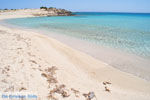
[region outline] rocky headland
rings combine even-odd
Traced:
[[[44,7],[39,8],[41,9],[8,9],[0,10],[0,15],[9,14],[9,15],[16,14],[19,12],[20,16],[21,14],[25,15],[28,14],[26,15],[39,16],[73,16],[72,12],[64,9],[59,9],[51,7],[50,8]]]

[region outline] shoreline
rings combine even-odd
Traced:
[[[150,69],[148,66],[150,65],[149,59],[147,58],[143,58],[134,54],[129,53],[119,50],[111,48],[105,47],[92,43],[91,43],[88,41],[81,40],[74,37],[69,36],[53,32],[46,31],[42,30],[37,30],[33,29],[25,28],[14,26],[10,24],[5,24],[4,22],[4,26],[5,25],[12,28],[18,28],[22,30],[32,31],[36,33],[42,34],[55,39],[60,42],[63,43],[68,46],[79,51],[86,53],[86,54],[91,56],[103,62],[104,62],[109,65],[120,70],[121,71],[129,73],[146,80],[149,81],[150,81],[150,75],[149,77]],[[142,66],[144,67],[141,67]]]
[[[92,43],[88,41],[82,40],[69,36],[66,35],[64,36],[60,34],[55,33],[49,34],[48,33],[50,33],[52,32],[48,32],[47,34],[46,32],[43,32],[44,33],[46,33],[46,34],[43,34],[49,36],[67,45],[72,48],[85,53],[86,54],[91,56],[98,60],[99,60],[115,68],[120,70],[121,71],[126,72],[130,74],[132,74],[143,79],[150,81],[150,67],[149,69],[150,64],[150,60],[146,58],[143,58],[134,54],[129,53],[119,50],[107,47],[102,46]],[[43,33],[42,32],[43,31],[41,31],[37,33]]]
[[[114,100],[128,100],[132,99],[141,100],[148,100],[150,97],[150,82],[148,82],[144,80],[130,74],[123,72],[120,71],[106,64],[101,61],[94,58],[84,53],[71,48],[68,46],[50,37],[48,37],[44,35],[29,31],[26,31],[19,29],[5,27],[0,25],[0,30],[8,36],[10,35],[5,33],[11,33],[13,37],[16,33],[21,35],[22,37],[26,37],[31,41],[27,41],[25,42],[30,43],[31,54],[30,55],[34,54],[35,55],[41,59],[44,59],[45,63],[41,63],[42,67],[41,70],[43,69],[45,65],[47,66],[51,66],[53,65],[58,67],[57,77],[60,83],[66,84],[67,87],[71,87],[78,88],[83,93],[89,91],[94,91],[95,94],[98,99],[103,98],[103,100],[111,99]],[[46,91],[47,85],[47,81],[45,80],[38,74],[42,73],[38,71],[30,71],[33,68],[29,66],[26,66],[26,68],[29,68],[29,73],[34,73],[32,75],[37,77],[37,75],[39,79],[36,80],[32,77],[30,81],[28,81],[32,83],[26,88],[35,92],[37,90],[43,90],[44,88],[44,93],[43,91],[39,91],[38,95],[40,95],[40,97],[46,97],[44,96],[48,94],[48,88]],[[105,87],[102,83],[105,81],[109,81],[112,85],[108,86],[109,89],[110,87],[111,93],[105,92]],[[73,100],[76,98],[71,96],[70,99]],[[24,53],[27,49],[28,51],[28,47],[25,47]],[[34,81],[38,82],[38,84],[34,85]],[[14,42],[8,40],[9,43]],[[86,99],[81,97],[81,100],[82,100]],[[44,82],[44,85],[40,84]],[[24,39],[22,40],[26,40],[28,39]],[[38,61],[37,59],[34,61]],[[25,79],[22,81],[26,81]],[[5,42],[7,43],[6,39]]]
[[[99,60],[111,66],[120,70],[121,71],[126,72],[130,74],[132,74],[146,80],[150,81],[150,75],[149,77],[150,70],[149,66],[150,64],[150,60],[147,58],[143,58],[134,54],[129,53],[119,50],[107,47],[102,46],[92,43],[88,41],[77,39],[77,38],[65,35],[53,32],[50,32],[41,30],[29,29],[30,30],[36,32],[40,34],[40,33],[44,33],[44,35],[51,37],[63,43],[72,48],[85,53],[86,54],[91,56],[98,60]],[[142,66],[144,67],[141,67]]]

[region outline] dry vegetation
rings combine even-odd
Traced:
[[[56,71],[57,70],[59,70],[54,66],[51,67],[46,69],[45,70],[41,75],[42,76],[46,78],[49,85],[49,87],[48,85],[50,92],[49,90],[48,98],[51,100],[58,100],[57,96],[55,95],[57,94],[61,96],[62,98],[66,98],[70,96],[71,95],[73,95],[70,93],[74,92],[72,93],[76,96],[75,97],[79,98],[79,96],[84,96],[85,98],[85,100],[93,100],[91,99],[96,98],[95,94],[94,92],[90,92],[86,94],[87,93],[83,93],[83,95],[80,91],[73,88],[68,89],[66,86],[67,85],[61,84],[59,83],[56,76],[55,77]]]
[[[107,92],[111,92],[111,91],[107,86],[107,85],[111,85],[111,83],[106,81],[104,82],[103,83],[104,87],[105,85],[105,91]]]

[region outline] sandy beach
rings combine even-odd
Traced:
[[[7,92],[12,93],[16,92],[23,93],[27,92],[29,93],[33,93],[37,95],[37,99],[32,100],[150,100],[150,82],[147,81],[127,73],[118,70],[105,63],[90,56],[84,53],[74,49],[52,38],[35,32],[22,30],[15,28],[11,28],[1,25],[0,26],[0,86],[0,95]],[[34,17],[32,10],[28,13],[25,9],[24,11],[6,12],[0,14],[0,20],[11,18]],[[0,98],[0,100],[5,100],[1,98]]]

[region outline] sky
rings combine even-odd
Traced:
[[[90,12],[139,12],[150,13],[150,0],[0,0],[0,9],[4,9],[6,8],[11,9],[15,9],[32,8],[38,8],[42,6],[51,7],[61,8],[77,12],[81,11],[82,13],[83,11]]]

